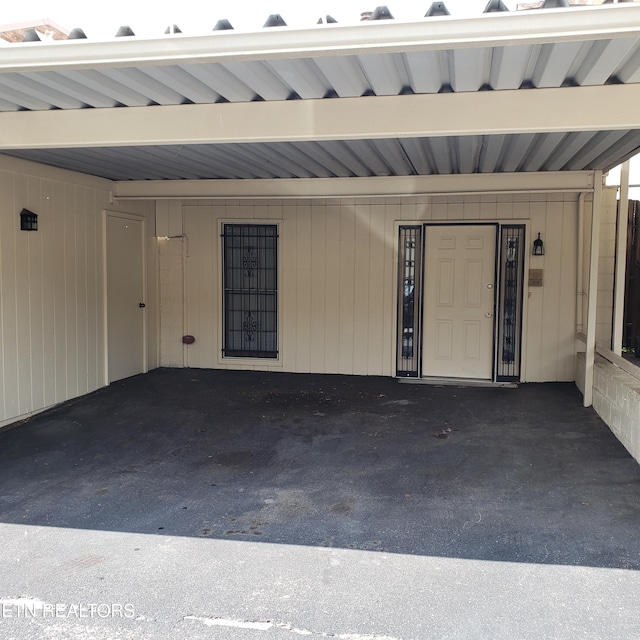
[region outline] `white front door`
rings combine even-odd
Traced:
[[[423,359],[422,373],[426,377],[445,377],[488,380],[492,379],[493,361],[494,312],[496,248],[496,227],[492,225],[454,225],[448,226],[426,226],[425,243]]]
[[[144,224],[142,220],[108,213],[106,221],[107,293],[107,339],[108,381],[111,382],[135,375],[146,371],[145,325],[146,317],[144,302]]]

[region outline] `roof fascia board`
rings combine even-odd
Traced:
[[[132,38],[98,42],[79,40],[16,44],[3,51],[0,73],[114,67],[121,67],[304,57],[355,55],[371,53],[438,50],[459,48],[490,47],[568,41],[595,40],[640,36],[640,5],[623,3],[613,5],[507,13],[491,13],[465,18],[433,17],[411,22],[371,22],[354,25],[327,25],[305,29],[274,28],[248,33],[226,31],[198,36],[176,34],[169,37],[154,39]]]
[[[124,181],[115,183],[114,195],[116,199],[246,199],[267,198],[288,199],[311,198],[372,197],[389,196],[501,193],[552,192],[583,192],[592,190],[594,173],[590,171],[575,172],[555,172],[487,174],[338,178],[231,180]]]
[[[640,126],[636,105],[640,103],[640,84],[561,88],[411,95],[267,102],[208,104],[97,109],[8,112],[0,114],[0,150],[165,145],[371,139],[612,130],[637,130]],[[580,105],[574,109],[565,108],[566,104]]]

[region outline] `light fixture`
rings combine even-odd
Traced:
[[[38,229],[38,215],[24,208],[20,213],[20,229],[27,231],[34,231]]]
[[[533,248],[532,255],[541,256],[545,255],[544,246],[540,233],[538,233],[538,237],[533,243]]]

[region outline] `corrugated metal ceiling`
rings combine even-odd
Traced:
[[[305,178],[390,176],[572,170],[577,171],[600,168],[609,169],[618,163],[620,157],[632,154],[640,147],[640,131],[607,131],[603,132],[557,133],[526,135],[504,135],[340,141],[259,143],[247,144],[156,146],[79,149],[28,150],[11,152],[16,156],[115,180]]]
[[[0,73],[0,111],[37,111],[239,102],[353,98],[363,96],[397,96],[408,93],[425,94],[568,87],[640,82],[640,30],[637,36],[608,39],[574,39],[557,42],[419,50],[306,57],[286,56],[261,60],[228,60],[220,62],[186,61],[182,64],[88,67]],[[71,149],[23,150],[11,154],[116,180],[159,179],[199,179],[321,177],[407,175],[516,171],[608,169],[632,154],[640,147],[640,131],[531,134],[291,143],[272,143]],[[560,104],[559,108],[580,108]]]
[[[424,94],[529,88],[553,88],[565,86],[591,86],[612,83],[635,83],[640,81],[640,36],[613,40],[578,41],[538,45],[521,45],[418,52],[331,56],[252,61],[95,69],[87,69],[0,74],[0,111],[99,108],[227,102],[274,101],[339,97],[386,96],[408,93]]]

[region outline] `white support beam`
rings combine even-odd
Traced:
[[[594,187],[591,232],[589,280],[586,335],[585,376],[583,404],[586,408],[593,404],[593,390],[596,344],[596,337],[598,277],[600,230],[602,199],[602,171],[596,171],[594,177]]]
[[[394,196],[402,195],[468,193],[566,192],[583,192],[593,189],[593,172],[547,172],[542,173],[520,173],[386,177],[232,180],[123,181],[115,183],[115,195],[117,199],[194,199],[323,198]]]
[[[617,218],[616,260],[614,290],[613,313],[613,329],[612,348],[614,353],[621,357],[624,332],[624,316],[627,258],[628,205],[629,193],[629,171],[630,161],[628,160],[622,164],[620,178],[620,185]]]
[[[159,144],[240,143],[321,140],[343,140],[499,134],[631,130],[640,126],[636,105],[640,102],[640,84],[527,90],[495,91],[289,101],[182,105],[97,109],[7,112],[0,114],[0,149],[65,148],[100,146],[141,146]],[[580,109],[560,108],[568,104],[580,104]]]
[[[198,62],[224,62],[240,60],[271,60],[281,58],[373,54],[382,52],[419,51],[481,47],[613,39],[638,37],[640,6],[622,4],[616,5],[544,10],[531,12],[493,13],[460,18],[435,19],[429,18],[408,22],[384,21],[353,25],[328,25],[308,29],[272,28],[250,33],[226,31],[194,36],[175,34],[168,38],[157,39],[125,38],[103,42],[76,40],[10,46],[3,50],[0,72],[55,70],[193,63]]]

